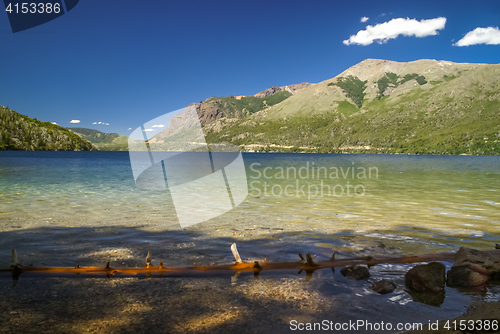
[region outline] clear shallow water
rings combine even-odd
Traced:
[[[273,255],[285,260],[298,247],[305,247],[326,255],[331,253],[332,247],[343,250],[357,250],[380,242],[399,248],[405,253],[415,253],[456,250],[460,245],[489,250],[495,242],[500,243],[500,157],[458,156],[337,155],[319,154],[244,154],[250,193],[243,203],[231,211],[211,220],[183,229],[179,226],[169,192],[141,190],[135,186],[127,152],[0,152],[0,232],[23,235],[23,231],[49,230],[58,226],[57,232],[79,228],[114,226],[146,232],[153,240],[156,235],[177,240],[179,244],[194,245],[207,251],[227,251],[226,240],[220,245],[219,240],[226,238],[244,241],[264,239],[271,248],[278,248]],[[248,251],[258,257],[260,251],[252,247]],[[102,248],[108,242],[103,236]],[[72,240],[78,244],[77,233]]]
[[[143,265],[138,261],[151,249],[154,259],[163,259],[166,265],[220,264],[233,262],[228,246],[235,241],[243,258],[274,261],[298,260],[297,253],[313,252],[321,259],[329,258],[334,247],[340,256],[382,243],[401,253],[424,253],[456,250],[461,246],[491,250],[500,240],[500,157],[297,154],[244,154],[250,193],[243,203],[231,211],[209,221],[183,229],[179,226],[169,192],[145,191],[135,186],[127,152],[0,152],[0,268],[10,265],[10,248],[17,248],[21,259],[39,265],[92,265],[106,261],[124,265]],[[363,283],[346,286],[340,275],[318,270],[313,278],[327,280],[332,294],[345,293],[362,296],[374,294]],[[447,288],[447,297],[437,318],[456,316],[463,311],[472,296]],[[375,266],[371,272],[376,277],[398,276],[399,281],[409,266],[387,266]],[[400,287],[396,293],[382,298],[385,303],[412,305],[412,298]],[[498,299],[498,287],[482,293],[489,299]],[[353,305],[353,316],[363,314],[363,302]]]

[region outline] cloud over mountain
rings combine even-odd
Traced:
[[[438,30],[444,29],[446,22],[445,16],[432,19],[424,20],[420,20],[405,18],[398,18],[376,25],[368,25],[365,30],[361,30],[355,35],[351,35],[349,39],[342,42],[346,45],[356,44],[365,46],[376,42],[381,44],[386,42],[391,39],[395,39],[400,35],[407,36],[424,37],[438,34]]]
[[[500,29],[497,27],[489,27],[485,28],[479,27],[467,33],[464,37],[454,44],[456,46],[466,46],[482,44],[493,45],[500,45]]]

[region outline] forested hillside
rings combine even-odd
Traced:
[[[0,150],[66,150],[77,151],[98,149],[92,143],[65,128],[49,122],[42,122],[33,117],[33,119],[9,109],[8,107],[0,106]]]

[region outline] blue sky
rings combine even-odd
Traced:
[[[457,62],[500,63],[500,45],[479,44],[461,47],[453,45],[475,28],[500,27],[500,1],[321,1],[182,1],[148,0],[141,1],[121,0],[82,0],[73,10],[49,23],[13,34],[6,13],[0,14],[1,67],[0,72],[0,103],[18,112],[43,121],[52,121],[62,126],[79,126],[128,135],[133,129],[154,118],[212,96],[252,95],[273,85],[285,85],[303,82],[318,82],[331,78],[366,58],[378,58],[399,61],[409,61],[425,58]],[[384,29],[378,25],[398,18],[420,20],[446,19],[444,27],[435,30],[435,34],[420,38],[400,35],[386,41],[376,40],[367,45],[342,43],[371,25],[375,31]],[[476,35],[469,35],[468,40],[477,40]],[[361,17],[368,17],[367,22],[361,22]],[[77,125],[70,120],[81,120]]]

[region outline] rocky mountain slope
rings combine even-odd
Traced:
[[[86,139],[81,137],[65,128],[49,122],[43,122],[28,117],[11,110],[7,107],[0,106],[0,150],[69,150],[73,151],[88,150],[95,150],[98,148]]]
[[[267,89],[252,96],[243,96],[211,97],[202,102],[193,104],[197,111],[202,125],[206,125],[218,119],[225,118],[235,118],[240,119],[249,116],[258,111],[259,111],[283,101],[297,92],[312,85],[309,82],[281,87],[274,86]]]
[[[221,118],[203,125],[207,140],[212,143],[227,142],[238,145],[246,151],[368,152],[446,154],[500,154],[500,65],[453,63],[448,61],[420,60],[405,63],[383,60],[367,59],[331,79],[303,88],[290,97],[241,119]]]

